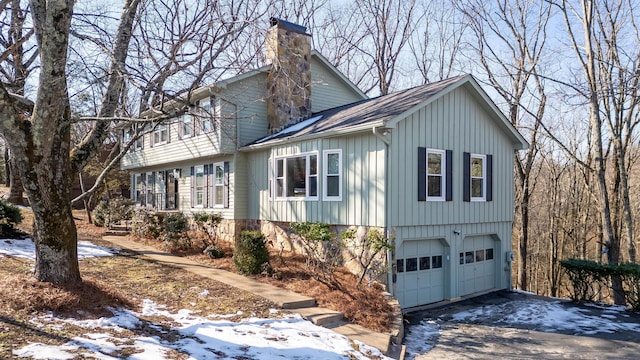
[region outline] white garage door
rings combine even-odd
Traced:
[[[396,289],[397,297],[402,308],[406,308],[440,301],[444,299],[444,277],[443,260],[444,248],[440,240],[411,240],[403,243],[396,254]]]
[[[491,236],[479,236],[466,238],[463,242],[463,247],[459,254],[459,277],[460,295],[462,296],[493,289],[495,288],[496,265],[495,254],[496,256],[495,242]]]

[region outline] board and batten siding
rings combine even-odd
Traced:
[[[384,226],[385,168],[385,144],[374,135],[365,134],[313,140],[278,146],[268,150],[248,152],[249,164],[249,218],[253,219],[288,222],[301,221],[310,221],[341,225]],[[277,157],[297,154],[317,151],[319,161],[318,166],[319,179],[318,184],[318,200],[277,200],[269,197],[268,188],[269,171],[268,166],[269,160]],[[323,150],[335,150],[342,149],[343,192],[341,201],[323,201],[323,165],[322,156]]]
[[[495,122],[470,93],[463,88],[458,88],[411,114],[397,125],[391,132],[392,138],[390,152],[390,226],[434,225],[512,221],[513,217],[513,146]],[[418,178],[417,159],[418,147],[422,147],[453,151],[453,201],[418,201]],[[463,202],[463,156],[464,152],[493,155],[493,202]]]
[[[346,85],[340,77],[334,73],[321,62],[312,57],[311,68],[311,104],[313,113],[363,100],[362,96]]]

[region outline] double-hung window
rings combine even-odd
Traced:
[[[452,185],[453,181],[453,163],[452,150],[429,149],[424,147],[418,147],[418,201],[453,201]]]
[[[335,150],[327,150],[323,151],[323,200],[330,201],[338,201],[342,200],[342,152],[340,148]]]
[[[168,139],[168,128],[166,124],[160,124],[158,125],[157,125],[153,133],[153,145],[155,145],[167,143]]]
[[[485,180],[486,170],[485,172],[486,156],[482,155],[471,154],[470,165],[471,166],[470,173],[471,201],[485,201],[486,197],[485,196],[485,184],[486,184]]]
[[[203,207],[205,200],[205,174],[203,165],[199,165],[194,167],[195,184],[193,193],[194,199],[193,203],[195,207]]]
[[[224,201],[224,192],[225,188],[224,177],[225,172],[223,163],[215,163],[214,166],[214,172],[215,176],[214,185],[214,203],[216,207],[223,207]]]
[[[316,153],[308,153],[294,156],[284,157],[275,159],[275,170],[273,175],[275,179],[275,198],[283,199],[288,198],[294,199],[296,198],[317,200],[318,180],[318,162]]]
[[[493,156],[489,154],[473,154],[465,152],[463,159],[464,193],[463,195],[464,201],[470,202],[477,201],[492,201],[493,193]]]
[[[445,190],[446,186],[445,181],[445,151],[439,150],[427,149],[427,201],[445,201]]]
[[[200,101],[200,127],[201,133],[207,133],[213,131],[213,124],[215,112],[215,109],[212,109],[212,102],[214,102],[214,98],[208,98]]]
[[[180,131],[182,139],[183,138],[187,138],[193,136],[193,119],[191,114],[184,114],[182,117],[180,127],[181,125]]]

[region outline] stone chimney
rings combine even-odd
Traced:
[[[307,118],[311,115],[311,76],[310,67],[311,45],[311,35],[306,33],[306,27],[271,17],[271,26],[266,33],[266,53],[267,61],[271,63],[271,69],[267,79],[267,117],[269,134],[274,134],[289,126]]]

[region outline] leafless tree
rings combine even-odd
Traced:
[[[516,203],[517,223],[520,227],[518,233],[517,287],[528,290],[528,266],[530,201],[534,186],[532,186],[531,177],[538,153],[539,130],[545,114],[547,99],[544,81],[540,73],[541,64],[544,59],[547,39],[547,28],[551,14],[551,6],[544,2],[532,2],[519,0],[501,1],[494,3],[472,0],[459,3],[475,36],[475,47],[477,56],[489,83],[497,92],[505,104],[507,115],[512,124],[528,135],[529,149],[516,155]]]

